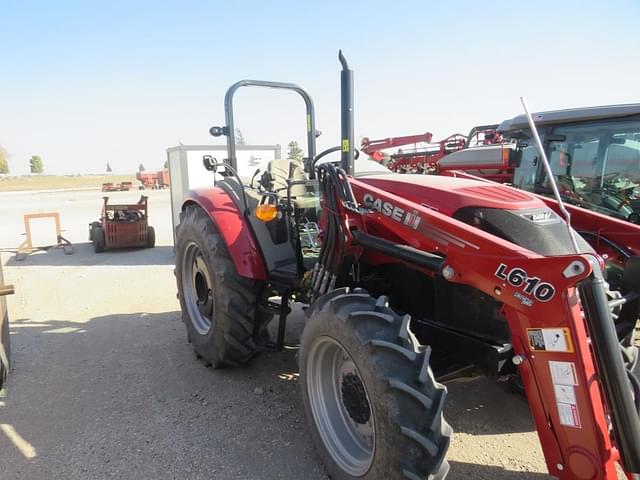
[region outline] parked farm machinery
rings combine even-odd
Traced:
[[[141,190],[148,189],[161,189],[168,188],[170,184],[170,179],[169,170],[166,168],[157,172],[150,172],[144,171],[136,173],[136,178],[140,183],[139,187]]]
[[[315,105],[307,92],[296,84],[247,80],[233,84],[225,96],[225,126],[211,128],[212,135],[227,137],[227,158],[222,162],[207,155],[202,162],[215,174],[214,186],[190,191],[184,201],[176,241],[176,279],[184,324],[197,355],[214,367],[245,364],[262,351],[282,350],[290,301],[309,303],[299,354],[302,404],[314,441],[332,479],[443,479],[449,470],[446,454],[453,431],[444,417],[447,388],[440,382],[472,373],[498,378],[520,377],[551,474],[561,479],[616,479],[617,462],[629,475],[640,473],[640,443],[638,350],[632,343],[640,289],[640,242],[637,226],[599,215],[601,226],[618,232],[621,245],[610,239],[593,247],[537,196],[527,192],[479,180],[430,175],[408,176],[386,171],[365,158],[354,159],[352,73],[341,53],[341,145],[316,154]],[[237,171],[233,100],[236,91],[249,86],[296,91],[306,104],[307,156],[304,162],[273,160],[259,182],[244,183]],[[604,258],[612,243],[630,253],[615,265]],[[272,342],[266,326],[276,320],[277,336]],[[333,152],[340,152],[340,162],[328,161]]]
[[[392,171],[400,173],[427,173],[440,169],[449,170],[447,162],[442,160],[451,153],[466,149],[472,149],[480,146],[495,145],[501,145],[503,141],[501,135],[496,131],[497,125],[475,126],[467,136],[459,133],[451,135],[440,141],[432,141],[433,135],[429,133],[371,140],[367,136],[361,140],[361,150],[375,160],[380,162]],[[474,166],[480,170],[484,168],[496,169],[493,156],[490,157],[491,165],[483,165],[482,161],[474,158]],[[505,180],[504,174],[500,173],[493,176],[496,180]],[[397,148],[396,152],[388,154],[383,151],[392,148]],[[507,164],[500,169],[508,171],[511,167]]]
[[[102,192],[111,192],[126,191],[130,191],[133,187],[133,183],[130,181],[123,181],[119,183],[109,182],[103,183],[101,188]]]
[[[628,104],[541,112],[534,115],[546,153],[550,160],[552,171],[563,199],[571,204],[635,223],[640,223],[640,104]],[[552,193],[549,177],[542,167],[537,149],[532,143],[531,132],[523,115],[519,115],[498,125],[477,127],[462,141],[455,142],[447,150],[442,142],[426,145],[407,153],[397,153],[386,156],[379,150],[395,146],[399,142],[382,144],[375,150],[365,141],[363,150],[377,160],[389,158],[388,164],[392,170],[410,173],[442,173],[456,171],[463,171],[482,178],[509,184],[528,191],[548,196]]]
[[[89,226],[89,240],[93,242],[95,252],[99,253],[110,249],[146,247],[151,248],[155,246],[155,229],[148,224],[148,197],[142,196],[136,204],[109,204],[109,197],[104,196],[100,221],[92,222]]]

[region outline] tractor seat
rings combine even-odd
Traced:
[[[286,198],[289,181],[296,182],[308,182],[308,179],[299,161],[285,159],[271,160],[267,167],[271,180],[269,190],[276,193],[281,197]],[[290,191],[291,199],[296,209],[316,209],[319,205],[319,200],[317,195],[315,195],[307,189],[307,183],[301,183],[290,186]]]

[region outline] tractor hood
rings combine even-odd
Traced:
[[[545,209],[546,205],[535,196],[523,191],[506,186],[482,181],[443,176],[429,175],[416,175],[389,173],[358,176],[358,180],[439,212],[451,216],[461,208],[470,207],[479,207],[506,210],[528,210]]]
[[[564,221],[541,200],[532,194],[496,183],[444,176],[401,174],[390,173],[360,176],[357,180],[436,211],[544,256],[567,255],[574,252],[568,230]],[[593,253],[593,249],[579,236],[578,243],[581,253]]]

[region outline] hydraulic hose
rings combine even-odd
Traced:
[[[352,193],[348,187],[347,178],[341,170],[331,163],[327,163],[318,167],[318,175],[320,191],[324,204],[324,213],[326,217],[324,239],[317,265],[314,269],[311,282],[311,299],[316,298],[333,289],[343,260],[346,242],[346,233],[343,228],[341,213],[343,205],[355,203]]]

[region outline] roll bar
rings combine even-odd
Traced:
[[[316,154],[316,142],[315,111],[313,101],[311,97],[306,90],[296,84],[270,81],[250,80],[241,80],[234,84],[227,90],[224,101],[226,126],[222,128],[218,127],[212,127],[209,132],[214,136],[226,135],[227,139],[227,161],[233,168],[237,170],[237,164],[235,134],[233,100],[236,91],[242,87],[258,87],[271,88],[285,90],[291,90],[299,94],[305,102],[306,110],[307,152],[310,159],[314,158]],[[308,169],[311,162],[304,166],[307,173],[312,174]]]

